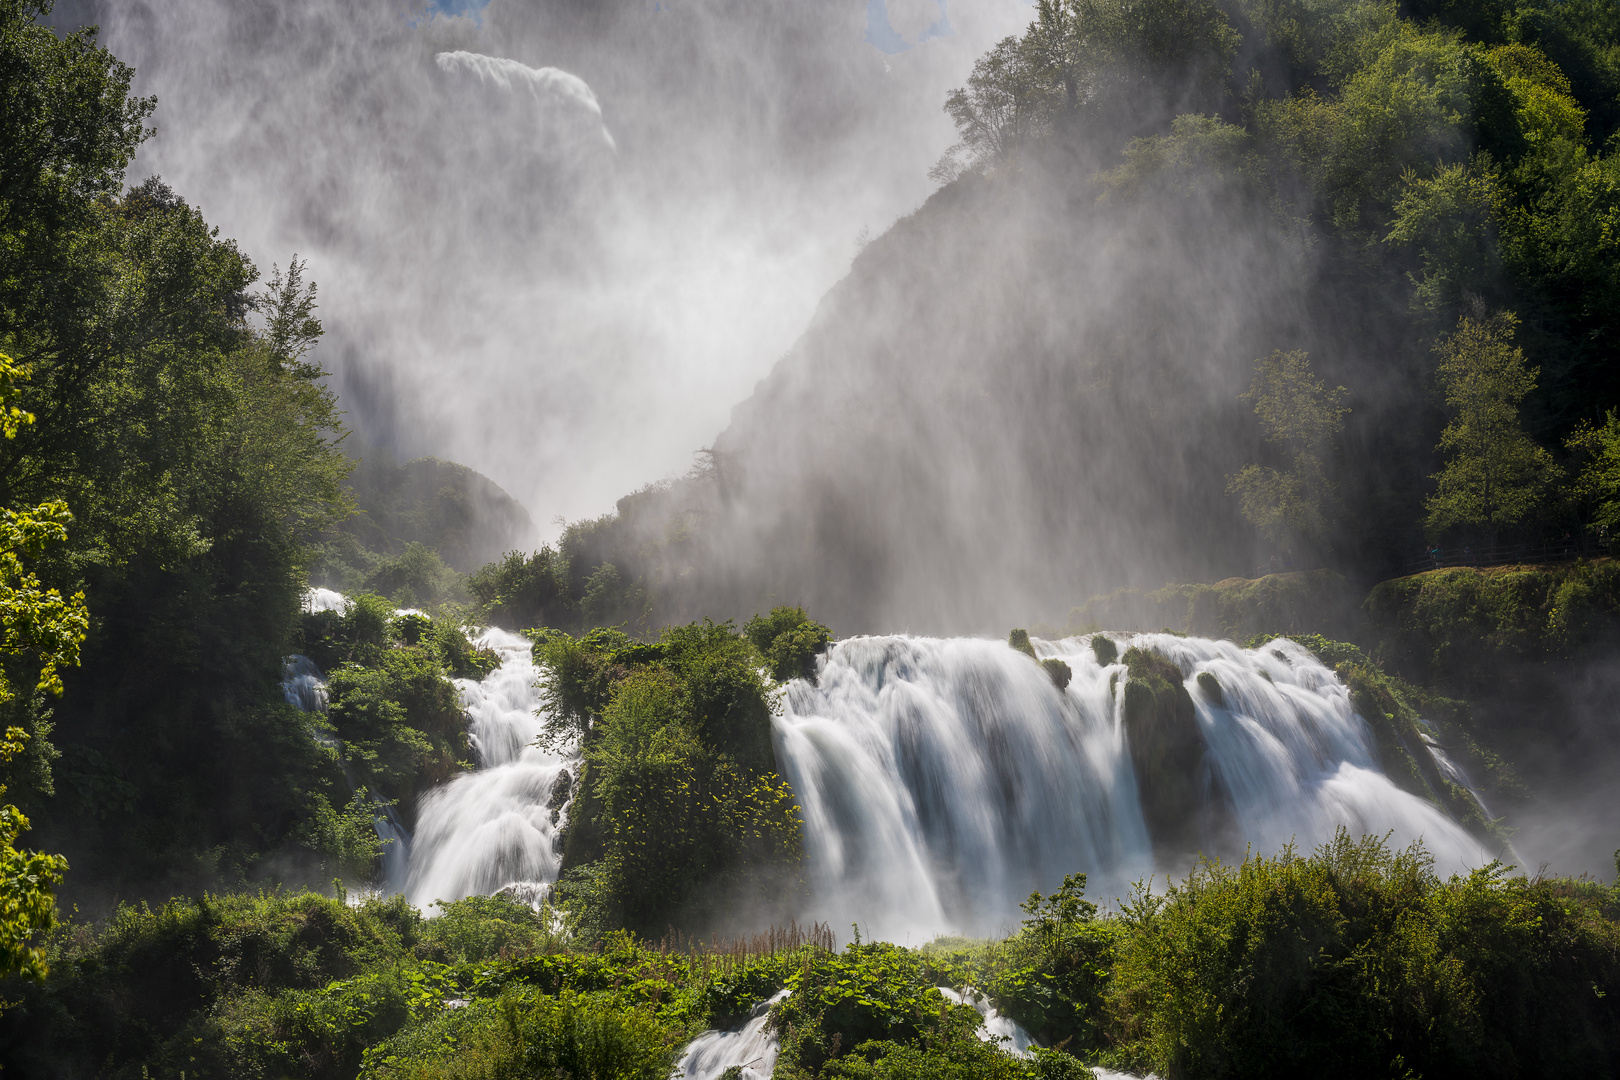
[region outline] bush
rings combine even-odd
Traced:
[[[767,616],[757,615],[744,625],[743,634],[755,647],[764,659],[772,678],[780,682],[796,678],[815,679],[815,658],[825,652],[831,640],[831,633],[828,628],[811,620],[801,607],[778,606]]]
[[[800,889],[798,871],[802,842],[797,808],[786,784],[775,774],[770,738],[771,707],[752,646],[728,623],[703,622],[667,629],[657,643],[639,643],[616,629],[597,629],[577,639],[553,630],[536,636],[535,657],[545,673],[549,737],[558,744],[578,740],[586,757],[567,827],[559,895],[587,939],[620,926],[651,933],[716,917],[729,902],[787,905]]]
[[[492,624],[511,630],[549,626],[571,625],[573,605],[567,600],[568,560],[548,546],[526,557],[520,552],[508,552],[501,559],[478,570],[468,580],[467,587],[483,619]]]
[[[1170,1076],[1412,1075],[1474,1077],[1520,1075],[1524,1062],[1546,1075],[1610,1071],[1620,1044],[1620,1009],[1606,994],[1620,983],[1620,945],[1612,893],[1600,887],[1512,879],[1497,865],[1441,882],[1421,848],[1392,852],[1377,838],[1351,839],[1344,832],[1311,855],[1251,856],[1235,867],[1207,863],[1163,896],[1140,894],[1122,910],[1125,932],[1107,1003],[1120,1049],[1136,1066]]]

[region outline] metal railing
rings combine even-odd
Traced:
[[[1496,566],[1515,563],[1541,563],[1565,561],[1600,553],[1592,543],[1573,537],[1559,541],[1544,541],[1482,547],[1461,546],[1454,548],[1441,548],[1438,555],[1431,551],[1418,558],[1407,560],[1403,566],[1404,573],[1411,574],[1433,569],[1464,566],[1479,567]]]

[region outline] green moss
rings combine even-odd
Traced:
[[[1224,692],[1218,679],[1212,672],[1204,671],[1197,674],[1196,678],[1199,685],[1212,702],[1218,706],[1224,705]]]
[[[1211,584],[1169,584],[1153,592],[1131,588],[1092,598],[1069,612],[1070,630],[1080,633],[1092,628],[1148,630],[1162,628],[1167,632],[1240,639],[1263,633],[1292,634],[1316,631],[1341,635],[1349,632],[1356,622],[1355,598],[1343,576],[1326,569],[1267,575],[1256,579],[1232,578]]]
[[[1072,678],[1072,671],[1069,665],[1060,659],[1051,658],[1040,661],[1041,666],[1050,677],[1054,685],[1060,692],[1066,689]]]
[[[1030,641],[1028,631],[1024,629],[1014,629],[1009,634],[1008,643],[1011,648],[1024,653],[1033,659],[1037,656]]]
[[[1165,854],[1194,851],[1199,847],[1199,768],[1205,749],[1194,707],[1177,666],[1165,657],[1140,647],[1131,647],[1122,656],[1128,670],[1124,691],[1124,722],[1146,822],[1156,848]]]
[[[1092,636],[1090,643],[1093,652],[1099,665],[1105,667],[1110,666],[1118,662],[1119,654],[1118,648],[1115,642],[1105,635],[1099,633]]]
[[[1380,583],[1363,603],[1379,652],[1416,679],[1452,685],[1473,693],[1488,692],[1513,665],[1554,660],[1581,660],[1620,641],[1620,564],[1607,558],[1552,566],[1510,566],[1485,569],[1459,568],[1433,571]]]

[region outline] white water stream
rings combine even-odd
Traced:
[[[791,991],[783,990],[754,1007],[749,1020],[738,1031],[710,1030],[701,1034],[689,1044],[677,1066],[676,1080],[717,1080],[729,1067],[741,1067],[741,1080],[765,1080],[770,1077],[779,1053],[779,1036],[767,1029],[771,1007],[787,997]]]
[[[456,680],[469,716],[469,733],[478,771],[458,776],[424,796],[419,804],[413,857],[405,892],[411,903],[426,910],[432,902],[492,893],[511,885],[520,896],[537,899],[556,878],[561,856],[556,844],[566,823],[566,806],[557,782],[566,770],[570,784],[579,777],[577,755],[543,750],[535,745],[544,724],[537,714],[540,702],[529,640],[492,627],[474,642],[497,651],[502,664],[481,681]]]
[[[821,662],[818,683],[793,682],[776,729],[778,762],[803,807],[814,916],[839,926],[856,920],[875,939],[924,939],[942,932],[995,933],[1017,927],[1020,903],[1032,890],[1051,891],[1069,872],[1086,871],[1090,896],[1104,901],[1124,894],[1133,881],[1186,866],[1155,855],[1145,823],[1123,723],[1123,664],[1100,665],[1086,637],[1034,644],[1040,656],[1062,658],[1074,676],[1061,692],[1036,663],[998,640],[858,637],[837,643]],[[1491,856],[1432,803],[1397,788],[1381,773],[1372,733],[1351,707],[1348,690],[1305,649],[1282,639],[1252,651],[1224,641],[1145,634],[1111,636],[1121,651],[1133,643],[1159,652],[1180,667],[1207,747],[1200,777],[1206,788],[1225,792],[1226,811],[1255,851],[1272,853],[1291,841],[1307,852],[1343,826],[1353,835],[1389,833],[1395,846],[1422,839],[1443,870],[1478,866]],[[1195,679],[1200,671],[1216,675],[1224,701],[1212,701]]]
[[[1145,821],[1123,716],[1125,665],[1098,663],[1088,637],[1033,642],[1039,657],[1065,660],[1073,679],[1060,691],[1040,666],[998,640],[857,637],[836,643],[818,663],[818,679],[790,683],[774,730],[777,762],[803,807],[811,899],[807,916],[840,925],[857,921],[871,937],[922,941],[943,932],[998,933],[1017,927],[1020,903],[1033,890],[1049,891],[1076,870],[1089,874],[1088,893],[1103,903],[1125,893],[1133,881],[1186,868],[1189,853],[1155,853]],[[1491,854],[1432,803],[1400,789],[1382,774],[1372,732],[1352,708],[1347,688],[1305,649],[1281,639],[1253,651],[1225,642],[1157,634],[1114,634],[1119,653],[1134,644],[1160,653],[1180,668],[1205,746],[1198,779],[1208,801],[1256,851],[1270,853],[1291,842],[1307,851],[1345,826],[1353,836],[1386,833],[1397,847],[1422,839],[1443,872],[1481,865]],[[555,880],[577,755],[538,749],[540,692],[527,638],[491,628],[476,643],[499,653],[501,665],[482,681],[458,680],[477,768],[424,795],[418,808],[416,835],[392,846],[409,864],[388,866],[388,885],[418,906],[507,888],[535,903]],[[711,1080],[733,1064],[746,1076],[768,1077],[778,1048],[765,1020],[777,997],[761,1004],[741,1030],[706,1032],[689,1046],[680,1066],[686,1080]],[[309,661],[291,657],[284,686],[288,699],[306,710],[325,708],[325,686]],[[1004,1036],[1013,1052],[1027,1051],[1030,1036],[984,1002],[948,992],[981,1008],[987,1037]],[[1466,787],[1468,779],[1427,731],[1422,745],[1442,774]],[[311,590],[314,611],[341,607],[339,594]],[[1197,682],[1203,672],[1216,676],[1219,701]],[[398,825],[391,815],[379,815],[379,831]]]

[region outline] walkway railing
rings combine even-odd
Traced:
[[[1432,551],[1418,558],[1407,560],[1402,569],[1407,575],[1431,569],[1464,566],[1481,567],[1530,562],[1553,562],[1564,561],[1599,553],[1594,545],[1576,538],[1566,540],[1523,543],[1488,547],[1441,548],[1438,557]]]

